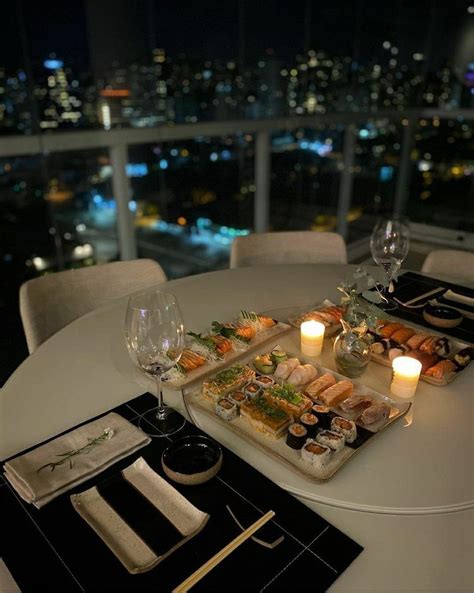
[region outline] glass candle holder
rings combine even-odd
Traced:
[[[310,320],[302,323],[300,328],[301,334],[301,350],[302,354],[313,357],[318,357],[321,353],[324,339],[325,327],[322,323],[314,320]]]
[[[392,372],[391,393],[402,398],[412,398],[415,394],[422,368],[421,362],[411,357],[399,356],[394,359],[392,363]]]

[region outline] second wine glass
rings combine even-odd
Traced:
[[[179,360],[184,348],[184,328],[182,316],[177,300],[173,294],[158,290],[149,290],[130,297],[127,308],[125,323],[126,342],[130,354],[138,366],[148,375],[156,380],[158,407],[149,410],[140,417],[140,426],[142,430],[151,436],[160,437],[172,434],[181,429],[185,422],[184,418],[171,408],[165,406],[163,400],[161,380],[163,374],[174,366]]]
[[[386,302],[377,305],[384,310],[392,310],[398,307],[396,302],[389,298],[388,294],[394,290],[392,285],[394,275],[400,268],[402,263],[408,254],[409,246],[409,228],[407,224],[399,220],[387,219],[378,221],[372,233],[370,243],[371,253],[375,263],[381,267],[385,273],[387,288],[382,292]]]

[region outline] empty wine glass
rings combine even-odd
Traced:
[[[140,426],[142,430],[151,436],[158,437],[166,436],[174,433],[183,427],[185,421],[183,417],[172,409],[164,405],[161,382],[162,375],[177,363],[184,349],[184,328],[181,312],[175,296],[169,293],[158,290],[149,290],[133,296],[129,299],[126,313],[125,326],[126,343],[131,356],[139,367],[148,375],[153,377],[156,381],[158,407],[149,410],[140,417]]]
[[[386,286],[382,292],[386,302],[382,302],[378,306],[385,310],[392,310],[398,307],[396,302],[388,297],[388,293],[393,292],[393,279],[395,274],[400,268],[402,263],[408,254],[409,246],[409,228],[407,224],[399,220],[387,219],[378,221],[372,233],[370,243],[371,253],[375,263],[382,268],[386,277]]]

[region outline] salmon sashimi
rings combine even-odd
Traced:
[[[260,315],[258,315],[258,318],[261,324],[266,328],[270,328],[274,326],[277,322],[272,318],[268,316]]]
[[[428,369],[425,374],[434,378],[438,379],[442,379],[448,374],[456,370],[456,365],[450,360],[442,360],[433,366]]]
[[[233,350],[232,341],[225,337],[220,335],[211,335],[210,338],[214,343],[219,354],[224,354],[229,351]]]
[[[179,365],[185,372],[189,372],[201,366],[206,363],[206,358],[196,353],[189,349],[185,349],[183,352],[179,361]]]

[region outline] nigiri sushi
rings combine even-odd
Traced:
[[[342,401],[347,398],[351,395],[353,390],[353,383],[347,380],[342,380],[328,388],[319,395],[319,399],[326,405],[330,407],[333,407],[337,405]]]
[[[275,371],[274,376],[281,379],[285,380],[289,377],[292,372],[300,363],[299,358],[289,358],[283,362],[279,363]]]
[[[360,421],[364,424],[369,425],[388,418],[390,414],[390,406],[386,404],[381,402],[382,403],[375,403],[369,407],[364,410],[360,417]]]
[[[443,379],[449,374],[456,371],[457,368],[455,363],[450,360],[443,360],[426,370],[425,375],[430,376],[437,379]]]
[[[314,402],[321,393],[328,388],[336,383],[335,377],[330,373],[325,373],[320,377],[315,380],[306,387],[305,392]]]

